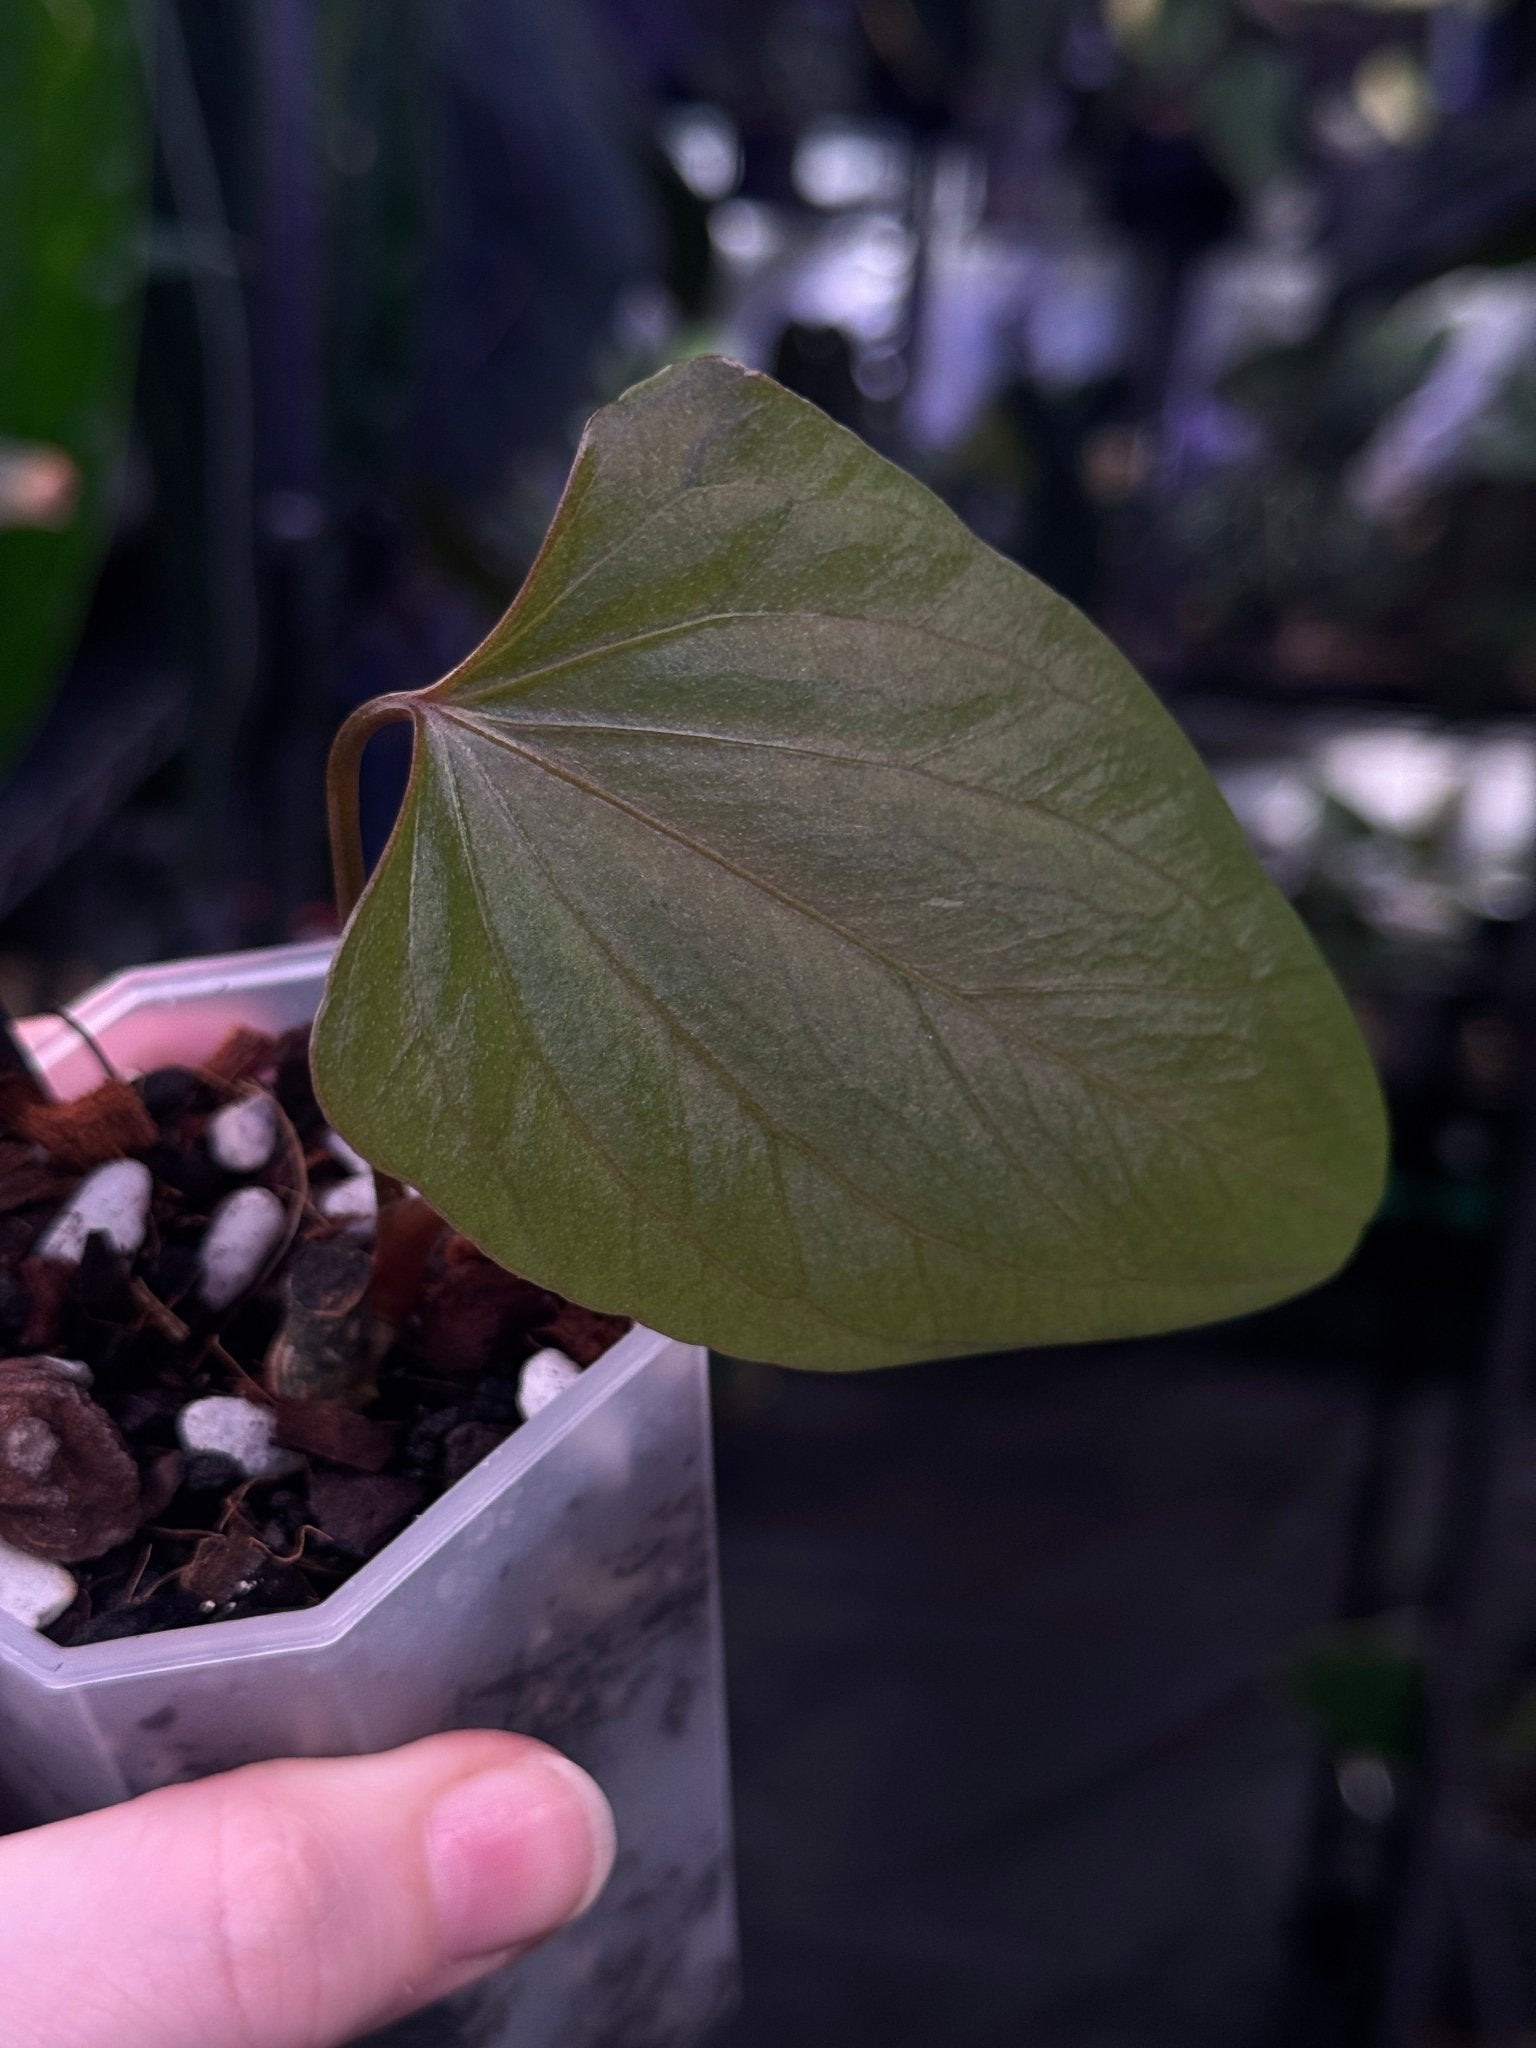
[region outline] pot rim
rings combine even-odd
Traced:
[[[27,1669],[30,1679],[63,1689],[159,1670],[171,1672],[254,1657],[309,1653],[329,1647],[356,1627],[394,1587],[582,1422],[611,1392],[649,1364],[672,1340],[637,1323],[556,1399],[523,1424],[335,1590],[311,1608],[220,1621],[66,1647],[0,1612],[0,1661]],[[171,1009],[188,996],[187,970],[204,967],[206,993],[233,994],[291,981],[297,975],[325,968],[336,942],[326,940],[137,967],[112,976],[61,1014],[21,1020],[21,1035],[42,1060],[80,1044],[68,1016],[98,1033],[117,1019],[161,999]]]

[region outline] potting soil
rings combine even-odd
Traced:
[[[113,1077],[78,1103],[40,1103],[16,1085],[0,1098],[0,1541],[68,1566],[79,1592],[45,1632],[67,1646],[316,1604],[520,1425],[519,1371],[534,1353],[551,1348],[584,1369],[630,1327],[623,1319],[590,1311],[495,1266],[411,1192],[385,1184],[377,1213],[372,1176],[327,1127],[310,1085],[306,1029],[275,1038],[239,1031],[203,1071],[166,1067],[131,1083]],[[222,1232],[252,1267],[227,1308],[211,1248]],[[261,1457],[202,1447],[233,1419],[265,1444]],[[228,1106],[259,1092],[271,1104],[272,1150],[259,1166],[261,1107],[232,1121]],[[91,1179],[106,1162],[138,1160],[150,1171],[147,1209],[132,1206],[143,1174]]]

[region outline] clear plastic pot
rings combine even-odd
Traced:
[[[705,1353],[636,1328],[318,1608],[64,1650],[0,1614],[0,1806],[11,1825],[45,1821],[252,1761],[280,1756],[361,1753],[450,1728],[495,1726],[535,1733],[571,1754],[598,1778],[616,1809],[621,1853],[599,1905],[537,1953],[451,2000],[369,2039],[392,2048],[670,2048],[694,2041],[731,2002],[735,1952]],[[329,948],[303,945],[141,970],[111,979],[71,1011],[122,1071],[205,1057],[238,1023],[279,1030],[313,1014]],[[91,1087],[101,1070],[82,1037],[60,1019],[28,1020],[25,1035],[61,1094]]]

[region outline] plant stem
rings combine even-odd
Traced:
[[[333,741],[327,769],[327,798],[331,855],[338,916],[345,926],[362,893],[367,878],[362,846],[359,811],[359,778],[362,754],[371,736],[387,723],[404,718],[415,723],[416,714],[411,693],[384,695],[359,707],[344,722]]]

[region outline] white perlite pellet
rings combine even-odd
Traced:
[[[259,1278],[288,1227],[283,1201],[265,1187],[246,1187],[227,1196],[215,1210],[198,1251],[199,1291],[206,1304],[217,1312],[227,1307]]]
[[[25,1626],[39,1631],[58,1619],[73,1604],[78,1590],[75,1578],[59,1564],[32,1556],[0,1540],[0,1610]]]
[[[191,1453],[216,1453],[230,1459],[246,1478],[264,1480],[277,1479],[300,1468],[301,1461],[296,1455],[273,1444],[275,1418],[272,1411],[235,1396],[208,1396],[188,1404],[177,1417],[177,1435],[183,1449]]]
[[[580,1378],[580,1368],[561,1350],[550,1347],[537,1351],[522,1366],[518,1382],[517,1401],[524,1418],[528,1420]]]
[[[48,1368],[65,1377],[87,1387],[93,1384],[94,1376],[92,1370],[84,1361],[47,1354],[36,1354],[26,1362]]]
[[[209,1153],[216,1163],[231,1173],[257,1172],[270,1161],[277,1144],[278,1128],[273,1102],[269,1096],[256,1093],[226,1104],[208,1122],[206,1137]]]
[[[326,1217],[333,1220],[372,1221],[377,1215],[377,1196],[375,1178],[370,1170],[335,1184],[319,1197],[319,1208]]]
[[[140,1160],[116,1160],[98,1167],[85,1177],[42,1234],[34,1248],[35,1255],[66,1265],[79,1265],[89,1237],[96,1232],[104,1236],[118,1253],[132,1257],[144,1243],[152,1190],[151,1170]]]

